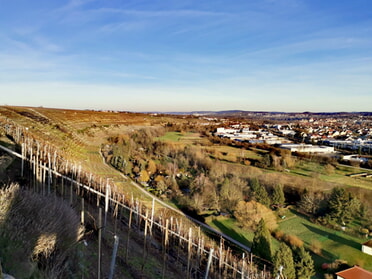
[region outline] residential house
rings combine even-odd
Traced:
[[[372,256],[372,239],[362,244],[362,252],[368,254]]]
[[[337,279],[372,279],[372,272],[366,270],[360,267],[356,266],[353,267],[336,273],[337,277]]]

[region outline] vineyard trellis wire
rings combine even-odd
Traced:
[[[179,263],[187,278],[273,278],[271,274],[272,268],[271,263],[257,257],[247,251],[240,251],[240,253],[233,251],[221,236],[213,235],[221,240],[218,244],[201,234],[201,229],[184,218],[155,213],[155,200],[153,200],[151,208],[147,208],[136,198],[118,192],[114,183],[107,178],[99,177],[84,171],[81,166],[69,161],[65,161],[58,151],[57,147],[53,147],[49,144],[37,139],[32,135],[28,134],[26,129],[15,123],[11,119],[7,119],[1,123],[5,133],[13,139],[15,143],[21,146],[21,154],[0,145],[2,149],[21,159],[21,176],[23,176],[28,163],[30,187],[34,190],[43,194],[58,194],[63,197],[68,196],[71,206],[78,198],[82,199],[81,206],[82,222],[84,222],[84,203],[85,197],[89,201],[95,200],[98,208],[104,208],[104,219],[102,229],[106,228],[107,216],[111,212],[115,219],[115,231],[118,220],[127,225],[128,233],[127,240],[124,244],[125,254],[125,260],[128,260],[129,253],[128,249],[131,229],[135,229],[144,236],[143,241],[143,259],[146,259],[146,249],[150,249],[149,244],[155,241],[160,244],[160,250],[163,256],[163,263],[162,278],[164,278],[167,265],[167,261],[171,260]],[[101,278],[100,259],[98,265],[97,278]],[[118,244],[119,249],[124,246]]]

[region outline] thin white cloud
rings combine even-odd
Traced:
[[[99,14],[117,14],[133,16],[144,18],[142,17],[178,17],[176,18],[183,17],[201,17],[232,16],[232,14],[223,12],[207,11],[202,10],[184,9],[175,10],[171,9],[167,10],[142,10],[126,9],[104,8],[92,10],[87,11],[88,13]]]
[[[133,32],[142,30],[146,30],[146,29],[150,23],[147,22],[142,20],[143,21],[129,21],[114,23],[106,24],[99,28],[99,31],[104,32],[108,32],[110,33],[119,31],[122,32]]]
[[[96,1],[97,0],[69,0],[66,4],[62,6],[55,10],[55,11],[60,12],[62,12],[74,10],[78,8],[80,8],[89,3]]]
[[[153,76],[149,76],[136,74],[131,73],[115,72],[113,73],[109,73],[110,75],[123,78],[132,79],[137,79],[152,80],[156,80],[157,78]]]
[[[358,48],[361,47],[365,48],[372,47],[372,40],[367,38],[339,37],[330,37],[328,38],[314,38],[303,41],[299,41],[290,43],[280,44],[276,46],[260,49],[253,50],[249,50],[245,53],[236,57],[239,60],[243,58],[256,57],[263,57],[267,58],[278,57],[288,57],[293,55],[317,51],[327,51]]]

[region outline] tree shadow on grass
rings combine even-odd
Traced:
[[[243,234],[239,233],[235,230],[231,228],[228,227],[218,220],[216,219],[215,218],[212,222],[219,230],[227,235],[228,235],[236,240],[249,247],[253,246],[252,245],[252,242],[247,239]]]
[[[361,248],[361,244],[353,240],[344,238],[341,234],[341,232],[329,232],[307,224],[302,224],[306,227],[311,231],[314,233],[319,235],[321,237],[319,238],[324,238],[329,239],[337,243],[354,248],[358,250],[362,249]]]

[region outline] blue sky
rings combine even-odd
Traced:
[[[133,111],[183,111],[240,109],[244,110],[287,111],[372,111],[372,0],[214,0],[197,1],[179,0],[119,0],[67,0],[0,0],[0,104],[86,109],[107,109]]]

